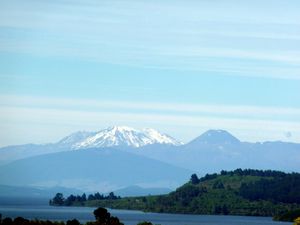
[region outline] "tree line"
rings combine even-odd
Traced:
[[[247,183],[242,183],[241,188],[240,186],[239,194],[243,197],[252,201],[263,200],[269,200],[274,202],[291,203],[295,203],[300,204],[300,174],[293,173],[291,174],[287,174],[283,177],[274,177],[271,179],[262,179],[258,181],[246,184]]]
[[[69,220],[66,222],[61,221],[39,220],[35,219],[33,220],[29,220],[22,217],[17,217],[14,219],[7,217],[2,219],[2,215],[0,213],[0,225],[83,225],[76,219]],[[85,225],[124,225],[117,217],[111,216],[111,215],[107,210],[107,209],[99,207],[93,212],[94,215],[96,220],[94,221],[90,221],[85,223]],[[144,221],[137,224],[138,225],[153,225],[151,224],[153,223]]]
[[[49,202],[50,205],[64,206],[77,205],[75,204],[83,205],[85,201],[100,200],[112,200],[121,199],[121,197],[120,196],[116,196],[113,192],[111,192],[107,195],[101,194],[98,192],[94,194],[90,194],[89,193],[88,198],[84,192],[82,195],[72,195],[72,194],[66,198],[65,199],[62,193],[57,193]]]
[[[220,175],[226,176],[224,175],[235,176],[233,175],[240,176],[249,176],[268,177],[283,178],[289,175],[281,171],[269,170],[248,169],[243,169],[239,168],[232,171],[229,171],[223,170],[219,173],[207,174],[203,177],[199,178],[198,177],[196,174],[193,174],[190,181],[194,184],[197,184],[201,182],[212,180],[216,178]],[[294,174],[298,174],[296,173],[291,173]]]

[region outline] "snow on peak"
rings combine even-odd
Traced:
[[[161,144],[167,144],[178,145],[182,145],[183,143],[179,141],[176,140],[170,136],[166,134],[163,134],[156,130],[151,128],[147,128],[143,129],[143,131],[149,138],[153,140],[153,142]]]
[[[105,130],[111,130],[113,132],[123,132],[138,131],[135,129],[130,127],[124,126],[112,126],[114,127],[110,127]]]
[[[165,134],[163,134],[156,130],[148,128],[142,130],[138,130],[130,127],[124,126],[115,126],[96,132],[92,132],[84,138],[79,138],[78,142],[72,142],[72,149],[78,149],[96,147],[111,147],[115,146],[134,147],[138,148],[146,145],[155,144],[160,144],[179,145],[184,144]],[[78,136],[81,137],[81,135]],[[66,138],[71,136],[71,135]]]
[[[95,132],[82,131],[78,131],[78,132],[73,133],[60,140],[57,144],[62,147],[71,147],[75,144],[79,142],[84,140],[90,136],[95,134]]]

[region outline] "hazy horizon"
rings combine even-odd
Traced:
[[[112,125],[110,126],[101,128],[97,130],[74,130],[74,131],[56,139],[52,141],[44,142],[38,142],[24,143],[0,146],[0,148],[5,147],[7,147],[17,145],[36,144],[41,144],[39,145],[48,144],[57,143],[62,140],[62,139],[67,137],[78,132],[98,132],[103,131],[110,128],[115,127],[126,127],[135,129],[139,131],[143,131],[144,129],[148,129],[148,128],[156,130],[162,134],[165,134],[170,136],[176,140],[182,142],[183,145],[188,143],[192,141],[200,136],[205,133],[209,131],[216,130],[222,130],[224,129],[211,129],[205,130],[194,137],[186,141],[182,141],[180,137],[179,138],[171,135],[168,133],[163,133],[156,129],[152,127],[142,127],[138,128],[134,127],[130,127],[123,125]],[[239,136],[234,134],[228,130],[223,130],[229,133],[242,142],[256,143],[261,142],[261,143],[265,142],[274,141],[283,141],[281,140],[268,140],[254,141],[256,140],[251,141],[243,140],[239,138]],[[298,143],[300,142],[286,141],[289,142],[294,143]]]

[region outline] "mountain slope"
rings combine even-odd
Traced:
[[[28,198],[38,197],[49,198],[56,194],[58,192],[62,192],[67,195],[74,194],[81,194],[84,192],[83,191],[72,188],[72,189],[61,187],[42,188],[38,187],[28,187],[0,185],[0,197],[11,198],[21,197],[23,198],[27,197]]]
[[[15,161],[9,164],[0,167],[0,184],[16,186],[38,186],[47,187],[60,186],[70,188],[76,188],[87,191],[98,191],[105,192],[132,185],[142,185],[145,187],[161,187],[172,188],[184,181],[190,172],[189,170],[183,169],[155,160],[111,148],[104,148],[100,151],[97,149],[91,149],[63,152],[38,156]]]
[[[239,144],[240,142],[238,139],[228,132],[224,130],[209,130],[204,133],[187,144],[188,147],[199,147],[199,145],[232,145]]]
[[[65,137],[59,141],[59,142],[55,144],[60,147],[66,147],[71,148],[75,145],[96,134],[96,132],[79,131],[74,133],[73,133]]]
[[[228,132],[219,130],[210,130],[187,144],[180,146],[144,146],[139,149],[141,150],[134,153],[159,160],[196,171],[198,171],[203,175],[207,173],[211,173],[217,170],[232,170],[236,168],[244,168],[269,169],[287,171],[295,171],[300,172],[300,144],[296,143],[278,142],[279,141],[258,143],[241,142]]]
[[[9,146],[1,148],[0,149],[0,165],[6,164],[13,161],[39,155],[41,155],[58,152],[73,150],[69,148],[57,145],[58,144],[40,144],[42,145],[34,144],[27,144],[25,145]]]

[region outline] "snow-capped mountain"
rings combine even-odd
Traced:
[[[80,131],[73,133],[67,136],[60,140],[57,144],[60,147],[71,147],[91,136],[96,134],[96,132]]]
[[[43,144],[30,144],[4,147],[0,149],[0,165],[5,164],[14,160],[40,155],[65,151],[71,151],[79,149],[94,148],[117,147],[124,147],[137,148],[154,144],[159,144],[162,146],[169,147],[182,145],[183,143],[165,134],[163,134],[156,130],[148,128],[147,129],[139,130],[124,126],[114,126],[97,132],[81,131],[73,133],[63,138],[59,141],[55,143]]]
[[[121,146],[138,148],[146,145],[155,144],[179,145],[184,144],[165,134],[163,134],[156,130],[148,128],[141,130],[136,129],[124,126],[115,126],[96,132],[85,132],[75,133],[63,139],[58,143],[65,144],[69,144],[71,148],[76,149],[106,147]]]

